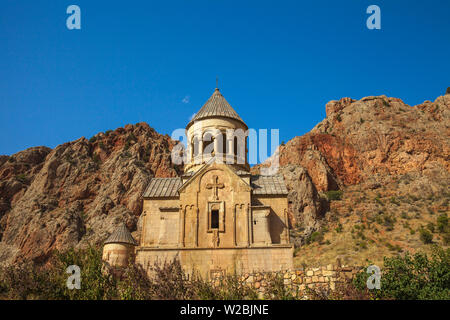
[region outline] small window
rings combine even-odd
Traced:
[[[211,213],[211,229],[219,229],[219,210],[212,210]]]

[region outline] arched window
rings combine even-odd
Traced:
[[[226,134],[224,133],[222,133],[222,145],[223,143],[222,153],[225,154],[227,153],[227,143]]]
[[[209,150],[208,151],[208,153],[210,153],[214,150],[213,147],[214,146],[209,147],[210,145],[213,144],[214,140],[213,134],[210,132],[208,131],[204,133],[203,138],[203,149],[202,151],[205,156],[205,150]],[[206,147],[208,147],[210,148],[206,149],[208,148]]]
[[[238,154],[238,138],[236,135],[234,138],[234,144],[233,142],[234,148],[234,155],[237,156]]]

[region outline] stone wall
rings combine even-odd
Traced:
[[[289,245],[278,245],[278,246],[239,248],[235,247],[227,248],[176,248],[172,249],[168,248],[148,248],[138,247],[136,250],[136,262],[146,270],[155,263],[179,259],[185,273],[190,274],[197,273],[204,279],[213,279],[214,277],[226,274],[237,274],[241,275],[247,273],[266,272],[289,269],[293,269],[293,247]]]
[[[281,278],[286,289],[291,290],[292,294],[300,298],[304,296],[307,292],[307,287],[314,290],[318,289],[335,290],[337,284],[342,283],[353,278],[363,267],[351,266],[342,266],[329,264],[329,265],[320,267],[301,269],[288,271],[274,272],[268,272],[248,273],[239,277],[239,280],[243,283],[257,290],[258,294],[262,296],[268,291],[272,279],[276,277]],[[212,279],[214,285],[219,286],[221,274],[217,274],[214,280]]]

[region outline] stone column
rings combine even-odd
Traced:
[[[233,242],[234,246],[237,246],[236,235],[236,213],[238,204],[237,203],[234,207],[233,218]]]
[[[196,218],[195,235],[195,246],[198,247],[198,241],[199,225],[199,209],[197,206],[196,211]]]
[[[198,163],[202,163],[203,161],[203,139],[202,136],[198,143],[199,147],[199,154],[197,155],[195,163],[198,164]]]
[[[180,214],[181,218],[180,227],[180,241],[181,247],[185,247],[185,224],[186,208],[182,208],[182,206],[180,206]]]
[[[250,206],[248,203],[247,208],[247,225],[248,229],[247,238],[247,242],[248,246],[250,246],[252,242],[252,236],[253,238],[252,229],[252,220]]]
[[[227,161],[228,164],[232,164],[234,163],[233,148],[233,140],[231,139],[229,139],[226,141],[228,145],[227,155],[226,153]]]
[[[284,209],[284,218],[286,227],[285,234],[286,243],[289,244],[290,242],[289,225],[289,223],[287,211],[288,210]]]

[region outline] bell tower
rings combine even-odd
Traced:
[[[248,128],[244,122],[223,96],[217,87],[212,95],[198,112],[186,126],[186,132],[188,140],[187,157],[187,163],[185,167],[185,174],[194,173],[203,165],[211,161],[216,161],[234,166],[238,169],[248,171],[250,167],[247,160],[247,145],[246,132]]]

